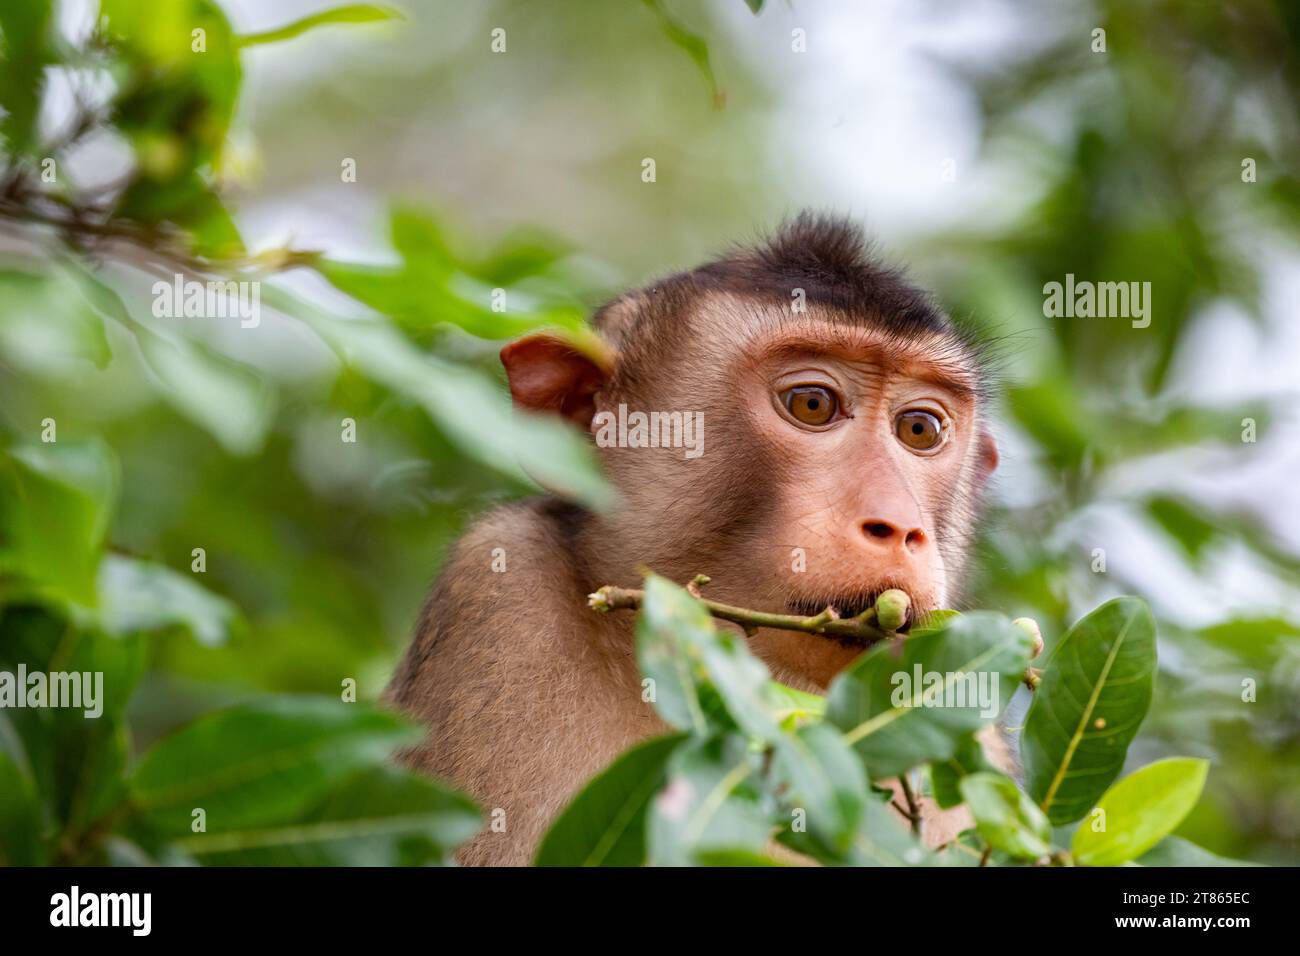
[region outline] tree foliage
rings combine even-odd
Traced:
[[[584,441],[559,424],[512,414],[492,361],[500,340],[545,326],[589,348],[584,309],[606,286],[559,237],[529,228],[484,247],[418,202],[395,202],[387,213],[388,263],[352,262],[328,250],[247,241],[238,203],[248,58],[271,44],[308,42],[325,30],[365,48],[404,27],[391,7],[349,3],[242,36],[215,0],[103,0],[91,22],[70,26],[53,0],[11,0],[0,16],[0,669],[104,673],[103,713],[0,709],[0,855],[6,863],[438,863],[477,829],[482,816],[462,795],[392,767],[391,755],[419,731],[360,700],[373,699],[414,616],[435,555],[470,510],[533,488],[532,476],[595,508],[611,501]],[[865,655],[820,699],[774,683],[743,643],[670,583],[649,581],[637,656],[675,733],[632,750],[591,782],[550,830],[538,863],[787,863],[783,850],[830,864],[1223,862],[1185,837],[1230,856],[1293,861],[1300,755],[1295,674],[1300,625],[1286,607],[1256,606],[1251,594],[1195,617],[1117,594],[1144,591],[1133,560],[1096,573],[1097,515],[1113,513],[1210,592],[1225,555],[1245,553],[1268,588],[1293,586],[1300,562],[1257,509],[1199,498],[1168,480],[1206,459],[1241,467],[1244,420],[1265,434],[1279,417],[1274,398],[1221,401],[1179,388],[1178,371],[1210,306],[1227,302],[1258,318],[1266,268],[1242,236],[1293,243],[1300,201],[1296,115],[1300,29],[1281,5],[1265,2],[1179,9],[1114,2],[1094,6],[1109,52],[1094,56],[1069,18],[1043,15],[1036,42],[991,70],[950,63],[981,109],[987,150],[1029,156],[1038,174],[1015,214],[916,244],[945,300],[994,346],[1011,344],[1003,418],[1051,494],[1001,505],[981,543],[980,604],[1042,620],[1051,650],[1024,722],[1025,789],[990,767],[972,733],[993,721],[972,707],[899,706],[890,701],[900,662],[945,674],[977,666],[996,672],[1001,707],[1024,705],[1025,639],[1000,613],[968,612]],[[608,54],[638,67],[652,59],[674,93],[696,90],[704,108],[680,122],[722,123],[728,98],[767,103],[713,21],[658,3],[601,6],[628,44]],[[1162,307],[1150,329],[1042,321],[1039,290],[1066,274],[1151,278]],[[159,318],[150,303],[173,277],[259,283],[263,315],[256,329]],[[977,826],[941,852],[926,852],[887,809],[881,781],[898,774],[945,806],[968,805]],[[705,175],[673,204],[709,218],[763,167],[743,124],[725,188]],[[564,52],[585,82],[600,83],[609,64],[595,47]],[[313,111],[312,91],[269,91],[276,116]],[[668,227],[636,242],[662,268]],[[576,19],[567,7],[534,21],[540,37]],[[732,212],[736,233],[775,207]],[[611,151],[614,163],[642,153],[639,138]],[[346,421],[363,428],[363,443],[339,442]],[[1258,182],[1241,179],[1243,156],[1258,164]],[[782,13],[750,1],[762,20]]]

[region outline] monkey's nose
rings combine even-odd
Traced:
[[[870,543],[874,543],[887,548],[901,547],[913,553],[923,548],[929,539],[923,529],[918,527],[905,528],[887,520],[867,520],[862,523],[861,530]]]

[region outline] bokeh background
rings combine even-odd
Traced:
[[[1122,592],[1144,596],[1159,617],[1161,669],[1153,709],[1129,756],[1132,766],[1175,752],[1213,760],[1206,795],[1179,833],[1226,857],[1300,864],[1300,322],[1300,9],[1292,3],[795,1],[405,2],[402,22],[323,27],[288,41],[246,48],[234,114],[208,169],[250,253],[287,247],[323,252],[319,269],[284,270],[268,281],[303,305],[265,310],[260,327],[151,317],[150,266],[105,249],[91,257],[138,322],[184,344],[187,365],[163,370],[125,327],[109,327],[103,356],[88,356],[78,328],[54,332],[32,317],[60,313],[59,301],[0,284],[0,424],[7,443],[35,439],[46,416],[69,438],[103,442],[118,470],[104,538],[111,552],[188,573],[194,547],[205,548],[208,567],[187,619],[208,624],[158,633],[130,715],[136,747],[212,707],[271,691],[337,693],[341,675],[357,677],[364,698],[382,690],[449,540],[479,510],[531,490],[476,420],[483,381],[505,390],[494,356],[505,336],[547,321],[571,324],[616,292],[750,238],[804,207],[853,215],[953,313],[994,342],[1001,376],[996,428],[1003,454],[969,604],[1038,618],[1049,642],[1100,601]],[[469,377],[431,395],[302,318],[315,307],[343,317],[379,317],[399,336],[393,360],[431,355]],[[1134,330],[1125,319],[1045,319],[1042,285],[1076,278],[1152,283],[1151,327]],[[109,132],[81,141],[66,162],[75,184],[113,183],[148,156],[141,141]],[[237,34],[259,33],[323,8],[317,0],[221,0]],[[77,96],[96,96],[95,82],[72,71],[51,79],[39,126],[56,131]],[[5,223],[0,248],[7,269],[41,257],[28,225]],[[70,45],[92,30],[97,4],[72,0],[57,13]],[[486,308],[495,287],[509,290],[507,316]],[[358,422],[358,443],[338,441],[343,417]],[[356,160],[356,182],[339,176],[344,159]],[[655,160],[655,182],[642,181],[643,159]]]

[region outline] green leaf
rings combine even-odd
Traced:
[[[358,24],[403,19],[402,12],[394,8],[370,4],[349,4],[312,14],[278,28],[254,34],[239,36],[237,42],[240,48],[278,42],[294,38],[319,26],[335,24]]]
[[[978,832],[993,847],[1017,859],[1037,859],[1050,853],[1050,824],[1042,812],[1027,795],[1018,788],[1012,779],[998,773],[978,772],[963,777],[960,782],[960,792],[975,819]]]
[[[195,341],[181,336],[166,338],[138,323],[133,326],[144,359],[157,377],[164,397],[182,414],[210,433],[233,455],[251,455],[263,445],[274,416],[274,392],[261,374],[249,366],[226,357]]]
[[[422,733],[392,714],[327,698],[271,697],[206,716],[158,742],[143,758],[130,781],[134,802],[146,815],[148,824],[163,836],[180,836],[190,832],[193,809],[205,810],[207,833],[226,833],[296,821],[305,810],[318,803],[327,789],[350,772],[383,762],[397,747],[417,741]]]
[[[511,295],[512,311],[496,312],[486,306],[492,298],[492,289],[465,278],[455,281],[449,276],[441,284],[436,272],[418,270],[409,266],[399,270],[388,268],[327,261],[316,264],[318,271],[336,288],[397,322],[400,327],[413,333],[421,333],[445,324],[455,325],[471,335],[485,339],[505,339],[548,328],[579,332],[584,328],[582,313],[572,306],[546,306],[525,298],[522,309],[514,310],[523,297],[521,293]]]
[[[56,723],[52,739],[58,800],[58,812],[68,834],[81,834],[91,828],[98,819],[123,802],[126,793],[125,776],[130,746],[126,724],[122,718],[106,716],[92,721],[80,719],[79,712],[65,712]]]
[[[860,763],[835,728],[815,722],[791,731],[789,705],[795,699],[800,707],[820,707],[820,699],[771,682],[765,666],[751,655],[743,639],[729,631],[717,631],[705,607],[685,590],[653,574],[646,581],[645,596],[637,626],[639,662],[643,676],[653,681],[655,706],[668,722],[702,736],[734,725],[752,739],[771,744],[775,751],[774,778],[780,782],[781,802],[792,811],[800,811],[816,836],[835,853],[843,853],[854,836],[867,800],[867,782]],[[716,700],[725,713],[719,714],[714,706]]]
[[[1030,636],[999,614],[974,611],[949,620],[943,628],[898,642],[881,642],[839,675],[830,687],[826,719],[843,730],[847,739],[862,757],[873,779],[894,776],[920,763],[951,758],[966,735],[993,720],[1014,694],[1028,665],[1031,646]]]
[[[382,766],[363,769],[336,786],[319,804],[298,817],[269,826],[185,835],[174,841],[172,847],[208,865],[265,866],[377,866],[449,864],[453,850],[474,835],[482,825],[482,817],[471,799],[426,777]]]
[[[658,18],[660,27],[667,38],[687,55],[698,69],[708,85],[715,104],[721,103],[721,95],[711,63],[708,44],[703,37],[687,28],[667,10],[662,0],[643,0],[646,6],[650,8]]]
[[[469,261],[461,260],[461,268],[480,282],[492,287],[509,287],[518,283],[552,275],[575,251],[564,238],[542,230],[525,226],[514,230],[493,246],[490,252]],[[558,276],[559,281],[564,282],[566,277]]]
[[[981,744],[975,735],[971,734],[961,740],[953,756],[946,760],[932,762],[930,768],[932,795],[940,808],[950,808],[963,802],[960,786],[962,778],[970,774],[997,769],[986,758]]]
[[[984,859],[984,852],[988,848],[985,840],[979,836],[978,832],[973,826],[959,832],[955,837],[934,853],[935,865],[958,868],[978,868],[982,863],[986,866],[996,866],[1004,863],[1014,865],[1018,862],[997,851],[990,852],[988,859]]]
[[[243,627],[238,609],[231,602],[208,591],[188,576],[161,565],[109,553],[100,564],[98,588],[100,597],[96,624],[112,634],[156,632],[180,626],[202,645],[213,646],[225,643],[232,634]]]
[[[1076,863],[1091,866],[1116,866],[1141,856],[1174,830],[1192,809],[1200,797],[1209,769],[1208,761],[1191,758],[1168,758],[1145,766],[1119,781],[1102,796],[1091,818],[1077,828],[1072,843],[1072,853]],[[1101,830],[1093,829],[1099,823]]]
[[[1052,465],[1062,469],[1075,469],[1089,451],[1097,449],[1094,437],[1098,427],[1071,386],[1068,373],[1063,372],[1048,381],[1012,387],[1007,390],[1006,400],[1009,408],[1016,419],[1039,445]]]
[[[96,604],[96,573],[118,487],[118,466],[109,448],[100,441],[66,442],[19,445],[0,453],[0,581],[7,575],[15,576],[40,597],[67,600],[89,606]]]
[[[1232,859],[1219,856],[1183,838],[1171,835],[1163,838],[1144,854],[1137,858],[1138,865],[1154,867],[1222,867],[1255,866],[1260,865],[1251,862]]]
[[[32,370],[68,374],[85,374],[87,363],[102,369],[112,356],[101,318],[79,294],[76,285],[60,275],[45,275],[0,269],[0,349],[14,362]]]
[[[704,735],[709,728],[699,687],[707,678],[698,647],[714,640],[715,632],[708,612],[681,589],[656,575],[645,581],[645,599],[636,621],[637,655],[640,672],[653,692],[652,700],[657,711],[670,725]]]
[[[753,851],[733,849],[723,849],[721,850],[704,850],[696,852],[696,858],[701,866],[714,867],[785,867],[791,864],[768,855]]]
[[[1270,670],[1287,651],[1288,646],[1300,646],[1297,642],[1300,637],[1300,624],[1280,617],[1231,619],[1197,631],[1198,636],[1219,648],[1233,654],[1247,666],[1264,671]]]
[[[1152,498],[1146,502],[1147,512],[1171,538],[1177,541],[1187,555],[1195,561],[1201,557],[1205,547],[1216,535],[1216,525],[1206,520],[1202,511],[1177,498],[1161,495]]]
[[[669,758],[686,738],[685,733],[655,737],[628,750],[588,783],[570,802],[545,835],[536,857],[536,866],[638,866],[644,863],[646,854],[646,818],[651,798],[662,787]]]
[[[263,376],[251,367],[231,359],[184,335],[163,335],[133,317],[116,292],[78,263],[68,267],[86,301],[102,316],[115,321],[134,332],[144,360],[154,374],[164,398],[182,414],[209,432],[229,451],[235,454],[251,454],[262,447],[274,416],[274,392]]]
[[[8,724],[22,748],[9,751],[22,754],[54,824],[63,832],[65,842],[72,840],[124,797],[124,771],[129,747],[123,716],[145,664],[144,643],[134,636],[115,638],[94,630],[81,630],[59,614],[37,606],[11,606],[0,613],[0,669],[15,674],[21,664],[31,673],[66,675],[68,693],[81,692],[75,706],[8,709]]]
[[[597,469],[588,443],[578,431],[548,416],[516,413],[498,386],[480,373],[419,352],[387,323],[336,318],[279,290],[264,285],[262,301],[306,322],[348,363],[398,393],[419,402],[439,429],[464,452],[498,471],[520,479],[528,475],[561,494],[597,508],[609,507],[615,494]]]
[[[867,778],[862,764],[836,728],[820,722],[801,727],[795,733],[782,735],[774,743],[776,755],[773,776],[785,808],[804,811],[809,828],[834,854],[841,855],[848,851],[861,825],[869,799]]]
[[[144,669],[144,645],[133,636],[114,637],[95,629],[80,629],[62,614],[40,606],[13,605],[0,612],[0,621],[3,625],[3,639],[0,643],[0,663],[13,667],[21,662],[31,671],[103,674],[103,694],[96,705],[105,715],[116,716],[124,713],[134,688]],[[78,722],[84,722],[81,710],[76,708],[71,712]],[[56,713],[56,708],[45,708],[44,713]]]
[[[776,681],[770,681],[767,695],[777,708],[775,716],[780,723],[783,730],[790,731],[806,724],[820,720],[824,717],[826,706],[826,698],[821,695],[805,692]]]
[[[315,267],[335,287],[394,320],[402,329],[418,334],[451,323],[474,336],[487,339],[511,338],[544,328],[559,328],[578,338],[578,345],[587,333],[582,311],[571,303],[530,296],[524,289],[509,289],[506,312],[490,309],[495,288],[505,288],[551,264],[537,249],[511,259],[508,246],[499,254],[505,258],[469,265],[456,255],[432,215],[416,209],[397,205],[390,214],[391,242],[403,261],[400,267],[358,265],[321,259]]]
[[[648,856],[649,864],[662,867],[700,864],[703,855],[724,851],[762,853],[773,825],[750,798],[737,792],[753,773],[758,755],[749,752],[746,740],[737,735],[731,734],[685,743],[674,752],[669,763],[667,783],[652,800],[648,824]]]
[[[1028,790],[1052,823],[1057,825],[1081,819],[1121,771],[1128,748],[1149,708],[1156,662],[1155,623],[1145,602],[1124,596],[1105,603],[1075,624],[1059,641],[1046,662],[1026,720],[1021,743]]]
[[[200,147],[195,159],[211,159],[212,151],[224,142],[239,91],[240,74],[238,54],[233,31],[221,7],[211,0],[170,0],[166,3],[142,3],[138,0],[101,0],[100,11],[106,21],[108,39],[132,68],[114,106],[114,122],[135,142],[162,129],[180,131],[185,136],[181,148]],[[180,167],[186,174],[202,163],[185,163]],[[202,50],[196,49],[201,38]]]
[[[642,676],[654,681],[655,707],[670,724],[702,735],[711,729],[706,696],[715,690],[731,720],[751,737],[770,742],[784,738],[778,715],[783,704],[774,693],[767,668],[751,653],[743,640],[731,631],[718,631],[705,607],[681,587],[652,574],[645,581],[645,594],[637,624],[637,654]]]
[[[50,48],[50,34],[53,21],[53,6],[51,0],[22,0],[0,4],[0,104],[5,114],[0,121],[0,136],[4,137],[5,152],[14,157],[28,152],[33,144],[44,84],[45,66],[53,61]]]
[[[243,77],[234,35],[222,8],[212,0],[170,0],[166,3],[142,3],[137,0],[102,0],[100,7],[109,41],[119,61],[118,86],[112,117],[117,131],[127,138],[135,153],[135,175],[119,198],[115,216],[147,224],[172,223],[187,231],[195,253],[217,257],[243,254],[244,248],[233,222],[210,183],[210,170],[219,167]]]
[[[4,750],[0,748],[0,866],[35,866],[44,863],[44,850],[39,837],[44,830],[40,805],[32,779],[21,769],[15,759]]]
[[[925,613],[909,630],[908,637],[915,637],[941,630],[950,622],[961,616],[959,611],[944,609],[940,609]]]

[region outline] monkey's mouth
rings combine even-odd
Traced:
[[[841,619],[854,617],[873,607],[875,603],[875,595],[831,596],[819,598],[801,598],[791,602],[789,606],[793,613],[806,617],[816,616],[829,607],[833,609]]]
[[[868,591],[823,595],[812,597],[801,597],[791,600],[787,605],[792,613],[805,617],[813,617],[831,607],[840,619],[847,619],[855,617],[874,607],[879,594],[897,585],[889,584]],[[822,636],[848,644],[860,644],[864,645],[868,642],[841,635],[827,634]],[[905,624],[899,629],[899,633],[907,633],[917,610],[914,606],[913,613]]]

